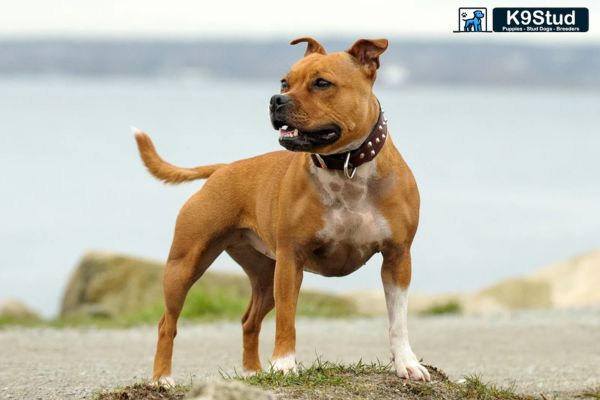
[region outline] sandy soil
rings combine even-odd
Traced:
[[[414,351],[428,363],[440,367],[456,380],[468,374],[480,374],[484,380],[504,385],[515,384],[519,391],[550,394],[557,392],[565,394],[600,385],[600,310],[581,312],[532,312],[515,314],[510,317],[445,317],[415,318],[410,320],[410,333]],[[0,399],[76,399],[88,397],[98,389],[125,385],[149,378],[156,335],[155,327],[138,327],[124,330],[59,329],[37,328],[10,328],[0,331]],[[298,359],[309,364],[319,354],[331,361],[384,360],[388,360],[387,322],[381,318],[369,319],[341,320],[298,319]],[[186,383],[217,375],[220,368],[230,372],[241,365],[241,327],[235,323],[210,324],[181,326],[176,342],[174,361],[174,376],[179,383]],[[274,332],[273,319],[265,322],[261,344],[264,364],[272,347]]]

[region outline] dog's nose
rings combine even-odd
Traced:
[[[284,95],[279,94],[272,96],[270,100],[270,108],[271,112],[277,111],[278,109],[283,107],[291,103],[291,99],[290,97],[285,95]]]

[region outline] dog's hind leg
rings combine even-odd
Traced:
[[[238,244],[236,243],[227,248],[227,252],[244,270],[248,276],[252,287],[252,295],[247,310],[242,318],[243,340],[243,364],[244,372],[250,374],[261,370],[261,365],[259,355],[259,336],[263,318],[274,308],[273,283],[275,261],[262,254],[247,244]]]
[[[165,310],[158,327],[158,339],[154,362],[153,381],[163,386],[174,386],[171,374],[173,347],[173,342],[177,332],[177,321],[182,309],[188,290],[193,284],[206,270],[227,245],[232,235],[232,227],[236,213],[232,202],[223,202],[218,191],[210,189],[208,182],[204,188],[193,196],[182,208],[177,219],[174,237],[169,256],[164,271],[163,282]]]

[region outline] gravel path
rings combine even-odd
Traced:
[[[480,374],[484,380],[505,385],[514,383],[519,391],[534,393],[567,393],[600,385],[600,310],[583,312],[529,312],[506,317],[446,317],[416,318],[410,320],[410,332],[414,350],[426,362],[442,368],[455,380],[470,374]],[[156,333],[155,327],[138,327],[133,329],[107,330],[29,328],[11,328],[0,331],[0,399],[76,399],[89,397],[97,389],[125,385],[150,376]],[[309,364],[318,353],[328,360],[350,361],[388,359],[387,322],[382,318],[369,319],[339,320],[298,319],[298,359]],[[235,323],[210,324],[181,326],[176,342],[174,361],[174,377],[182,384],[218,374],[219,368],[229,371],[241,365],[241,327]],[[264,364],[272,347],[275,325],[272,319],[265,322],[261,343]]]

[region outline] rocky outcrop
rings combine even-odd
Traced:
[[[154,262],[115,254],[95,252],[90,252],[83,257],[70,279],[64,293],[60,312],[61,316],[86,315],[113,317],[138,311],[160,300],[162,295],[161,280],[163,264]]]
[[[549,286],[551,294],[551,303],[555,306],[560,308],[571,307],[585,307],[589,306],[600,305],[600,251],[594,251],[575,258],[562,262],[551,265],[538,271],[532,275],[532,279],[545,283]]]
[[[600,307],[600,251],[593,251],[574,258],[547,266],[527,276],[507,279],[469,294],[443,294],[427,295],[415,293],[410,293],[409,312],[418,314],[427,313],[434,309],[442,309],[451,303],[459,306],[448,310],[458,310],[466,314],[503,313],[523,309]],[[361,312],[368,314],[385,314],[386,310],[383,290],[371,290],[351,293],[347,297],[353,300]]]
[[[506,311],[522,309],[543,308],[576,308],[600,306],[600,251],[593,251],[568,260],[550,265],[539,270],[528,276],[508,279],[483,289],[471,295],[464,296],[461,300],[463,310],[467,313],[478,313],[490,311]]]
[[[10,318],[15,320],[28,319],[39,319],[39,315],[34,311],[27,307],[24,303],[17,299],[9,298],[0,304],[0,317]]]

